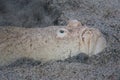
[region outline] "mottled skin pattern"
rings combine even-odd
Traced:
[[[63,60],[71,56],[71,57],[76,55],[82,52],[85,53],[90,56],[93,55],[94,55],[102,51],[106,46],[106,41],[101,33],[98,29],[93,28],[89,28],[85,26],[82,26],[80,22],[76,20],[70,20],[67,26],[51,26],[43,28],[31,28],[5,27],[0,28],[0,66],[7,65],[17,60],[18,59],[25,57],[34,59],[35,60],[39,60],[44,62],[52,60]]]

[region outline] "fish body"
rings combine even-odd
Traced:
[[[17,60],[18,59],[25,57],[27,58],[31,58],[35,60],[39,60],[43,62],[46,62],[52,60],[63,60],[70,57],[78,55],[80,53],[84,53],[90,56],[101,52],[106,46],[106,41],[101,32],[97,29],[93,28],[89,28],[85,26],[82,26],[80,22],[76,20],[70,20],[67,26],[51,26],[43,28],[30,28],[12,27],[1,27],[0,30],[0,66],[7,65]]]

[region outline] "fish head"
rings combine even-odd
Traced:
[[[62,28],[59,28],[56,33],[57,33],[56,37],[58,41],[59,39],[60,43],[63,39],[64,42],[61,43],[62,46],[62,44],[66,46],[67,47],[64,47],[64,49],[67,48],[69,48],[70,52],[71,50],[71,55],[73,56],[80,53],[84,53],[88,55],[89,56],[97,54],[103,51],[106,47],[106,41],[103,35],[98,29],[94,28],[92,28],[85,26],[82,25],[81,22],[80,22],[76,20],[70,20],[68,23],[68,25]]]

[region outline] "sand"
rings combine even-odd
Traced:
[[[76,19],[80,21],[84,25],[91,27],[99,28],[104,35],[107,41],[107,45],[108,47],[102,52],[96,55],[89,57],[87,55],[81,54],[77,56],[67,59],[64,61],[51,61],[47,63],[43,64],[42,65],[39,61],[35,61],[31,59],[21,59],[10,65],[5,67],[1,67],[0,70],[0,80],[120,80],[120,1],[118,0],[44,0],[17,0],[5,0],[7,1],[1,0],[0,3],[0,25],[3,26],[8,26],[29,27],[40,27],[52,25],[65,25],[68,19]]]

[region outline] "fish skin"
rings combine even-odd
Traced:
[[[53,60],[63,60],[70,57],[78,55],[80,53],[84,53],[90,56],[98,54],[106,48],[106,41],[102,34],[98,29],[94,28],[89,28],[86,26],[82,26],[80,22],[76,20],[70,20],[66,26],[51,26],[43,28],[30,28],[12,27],[1,27],[0,30],[0,66],[8,65],[11,63],[12,63],[18,59],[26,57],[27,58],[31,58],[35,60],[39,60],[43,62],[45,62]]]

